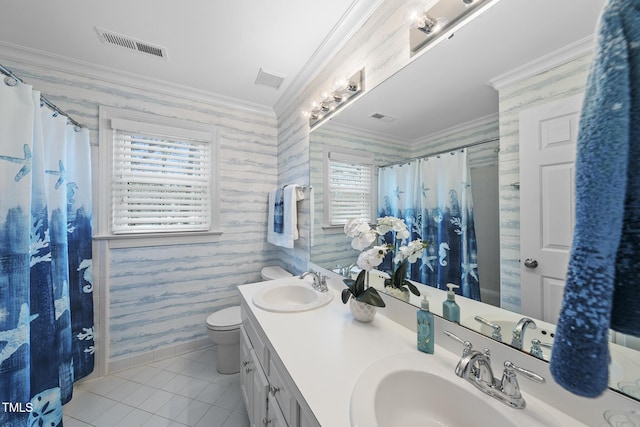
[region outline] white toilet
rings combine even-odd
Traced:
[[[268,280],[273,280],[286,277],[291,277],[292,275],[291,273],[285,270],[278,266],[268,266],[261,269],[261,276],[263,280],[267,281]]]
[[[239,305],[222,309],[213,313],[207,317],[207,322],[208,334],[211,339],[217,346],[217,372],[224,374],[230,374],[239,372],[240,364],[240,332],[241,318]],[[273,280],[279,278],[292,276],[292,274],[278,266],[268,266],[261,269],[261,275],[263,280]]]

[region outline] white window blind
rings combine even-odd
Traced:
[[[211,213],[212,199],[211,188],[212,152],[211,141],[183,137],[170,136],[148,133],[136,130],[114,129],[113,161],[111,190],[112,196],[112,234],[143,233],[161,233],[187,231],[208,231],[211,226]],[[120,123],[124,123],[126,129],[131,122],[113,120],[114,127]]]
[[[362,218],[368,221],[372,221],[372,189],[373,159],[366,157],[336,152],[329,152],[328,168],[329,224],[334,225],[345,224],[350,218]]]

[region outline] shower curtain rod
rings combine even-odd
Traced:
[[[84,127],[82,125],[70,117],[69,115],[59,108],[45,97],[41,94],[40,100],[46,105],[53,111],[66,117],[69,122],[80,128]],[[24,80],[16,76],[13,72],[9,70],[0,63],[0,72],[5,75],[9,78],[14,80],[19,83],[25,83]],[[6,84],[6,77],[5,82]]]
[[[385,167],[398,165],[407,164],[415,160],[417,160],[435,156],[460,150],[487,143],[492,142],[499,140],[499,136],[482,140],[471,143],[458,147],[437,152],[422,156],[406,159],[402,161],[387,164],[379,166],[378,165],[378,169]]]

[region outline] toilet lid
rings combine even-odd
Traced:
[[[262,269],[261,272],[264,277],[271,280],[286,277],[292,276],[291,273],[278,266],[267,266]]]
[[[207,325],[209,329],[222,330],[229,330],[238,328],[241,323],[240,306],[233,306],[215,312],[208,316],[207,321]]]

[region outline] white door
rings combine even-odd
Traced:
[[[519,118],[520,144],[520,196],[521,302],[522,314],[553,323],[557,322],[560,310],[575,221],[575,158],[578,123],[583,95],[581,94],[522,111]]]

